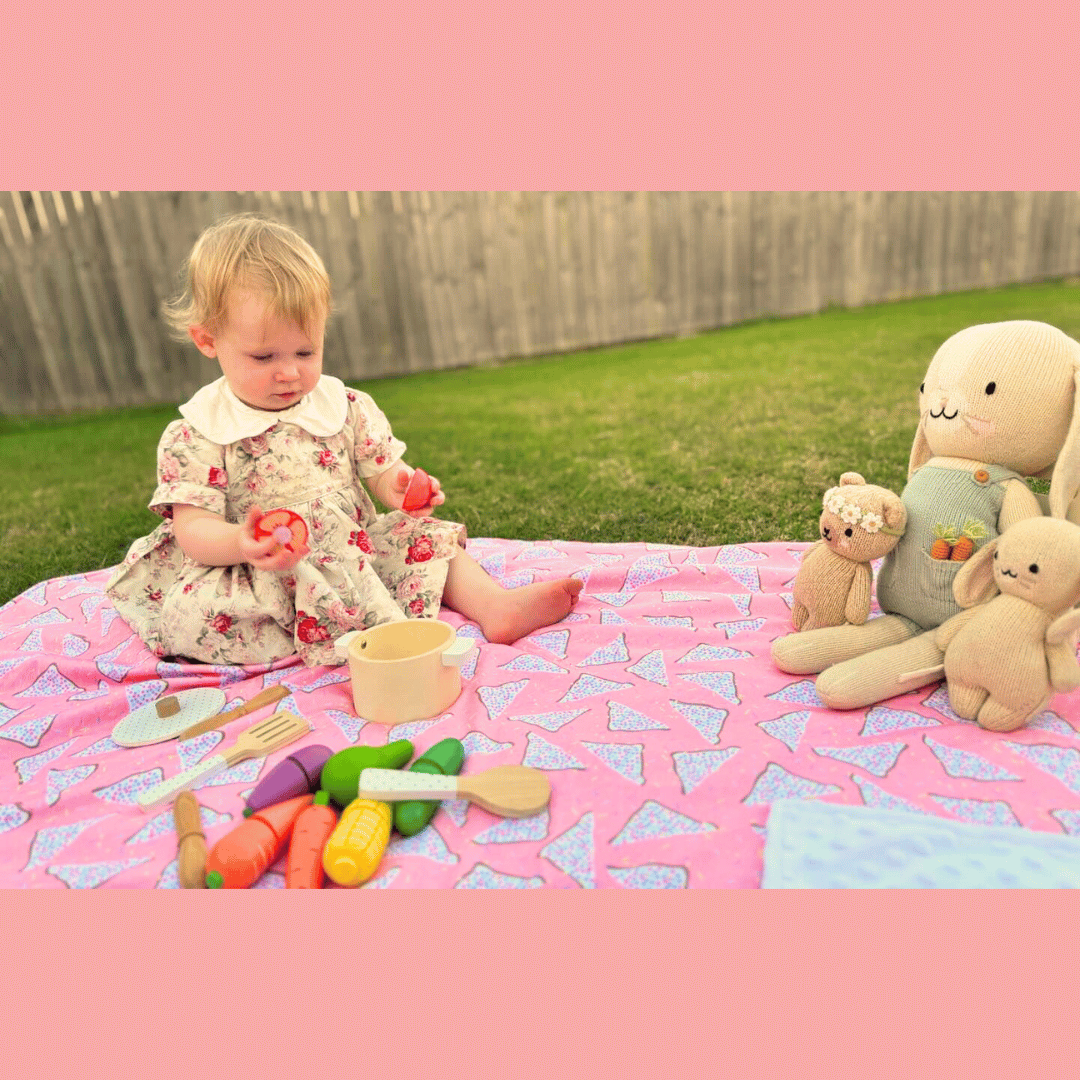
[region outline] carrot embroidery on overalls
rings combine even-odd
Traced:
[[[985,524],[976,518],[969,517],[964,522],[963,526],[935,524],[933,528],[934,539],[930,551],[931,558],[938,560],[962,562],[970,558],[975,549],[975,541],[983,539],[988,535]]]

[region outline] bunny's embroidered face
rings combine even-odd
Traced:
[[[934,356],[919,391],[920,428],[931,455],[957,457],[1003,465],[1025,475],[1035,475],[1054,463],[1068,430],[1073,411],[1074,343],[1056,328],[1037,322],[1014,321],[968,327],[949,338]]]
[[[1065,609],[1080,600],[1080,528],[1069,522],[1046,518],[1034,518],[1015,523],[998,538],[992,557],[993,582],[1001,593],[1022,598],[1042,609],[1054,612]]]

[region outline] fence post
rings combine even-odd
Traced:
[[[65,365],[55,346],[37,297],[37,291],[34,286],[29,229],[18,191],[10,193],[16,217],[21,223],[25,242],[21,243],[16,237],[14,244],[10,249],[15,278],[19,286],[41,356],[50,388],[60,409],[66,413],[75,407],[75,399],[69,391],[65,377]]]
[[[135,347],[134,353],[135,363],[150,399],[157,402],[162,400],[162,369],[160,351],[161,344],[145,290],[145,278],[134,265],[135,251],[129,237],[123,235],[112,206],[112,194],[93,192],[91,204],[96,210],[112,265],[123,308],[123,313]]]

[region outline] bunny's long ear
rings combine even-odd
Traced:
[[[1070,506],[1080,489],[1080,367],[1074,371],[1074,395],[1072,416],[1064,444],[1059,453],[1053,469],[1048,499],[1050,516],[1057,518],[1065,518],[1069,512]]]
[[[920,467],[926,463],[933,455],[925,435],[925,412],[920,417],[909,459],[908,478]]]
[[[961,568],[953,581],[953,594],[958,604],[965,609],[990,600],[998,591],[993,576],[993,559],[999,541],[995,538],[978,550]]]

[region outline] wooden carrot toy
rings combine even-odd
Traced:
[[[358,797],[347,806],[324,849],[323,864],[326,875],[337,884],[346,887],[356,887],[372,876],[378,867],[388,843],[392,824],[392,811],[389,803]]]
[[[173,803],[174,818],[178,841],[177,877],[182,888],[203,888],[205,884],[205,868],[207,856],[207,845],[202,828],[199,804],[191,791],[182,791]]]
[[[289,848],[286,877],[286,888],[299,888],[316,889],[321,888],[324,876],[323,853],[327,842],[334,830],[338,819],[337,813],[329,804],[329,793],[321,790],[315,793],[313,804],[302,809],[293,827]]]
[[[464,777],[432,775],[375,768],[365,769],[359,777],[358,798],[392,801],[422,799],[465,798],[498,815],[517,818],[537,814],[547,806],[550,798],[550,783],[544,771],[521,765],[503,765]]]
[[[207,858],[206,887],[241,889],[250,887],[284,852],[296,820],[302,810],[312,804],[313,796],[308,794],[267,807],[251,816],[219,840],[211,850]]]

